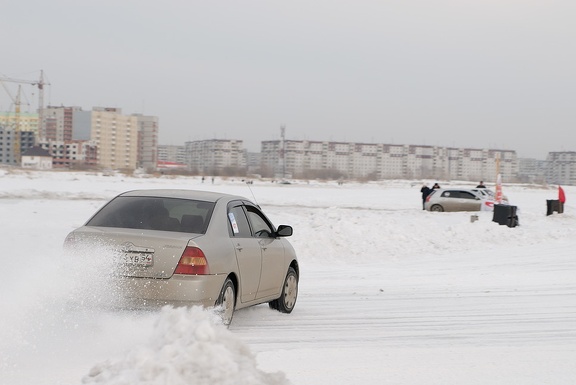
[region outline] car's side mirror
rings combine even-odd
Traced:
[[[276,236],[280,237],[284,237],[291,236],[293,233],[293,229],[291,226],[285,225],[279,225],[277,230],[276,232]]]

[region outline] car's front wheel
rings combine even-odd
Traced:
[[[283,286],[281,296],[277,299],[270,302],[269,303],[270,308],[277,310],[284,313],[291,313],[295,305],[297,299],[298,293],[298,275],[296,271],[292,266],[288,270]]]
[[[235,287],[233,281],[229,278],[227,278],[223,286],[216,304],[217,311],[222,320],[223,325],[230,325],[232,320],[235,307],[236,292]]]

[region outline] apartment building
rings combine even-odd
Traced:
[[[13,112],[2,112],[0,115],[0,126],[7,128],[13,129],[18,126],[19,130],[23,132],[33,132],[35,136],[37,136],[38,130],[38,125],[39,119],[37,113],[22,112],[18,115]]]
[[[86,141],[72,140],[67,142],[50,140],[40,143],[40,147],[50,153],[53,158],[53,168],[67,169],[71,168],[76,169],[88,168],[88,169],[97,167],[97,147],[92,141]]]
[[[242,140],[213,139],[211,140],[191,141],[185,143],[186,153],[186,164],[188,164],[190,171],[205,175],[241,175],[245,174],[247,165],[246,156]]]
[[[147,170],[156,170],[158,163],[158,145],[159,121],[158,117],[152,116],[147,116],[140,114],[131,114],[137,118],[138,136],[138,167]]]
[[[534,183],[545,183],[546,179],[546,175],[548,167],[548,162],[545,160],[539,160],[531,158],[518,158],[518,173],[517,177],[519,182]]]
[[[44,136],[41,141],[67,142],[73,140],[74,115],[83,110],[80,107],[50,106],[43,109],[43,130]]]
[[[121,170],[135,170],[138,166],[138,118],[135,116],[130,116],[122,115],[121,109],[117,108],[94,107],[91,112],[91,140],[96,146],[98,150],[97,157],[97,165],[102,168]]]
[[[186,146],[182,145],[183,146],[177,145],[158,145],[158,160],[165,162],[177,163],[186,164]]]
[[[428,146],[313,141],[276,140],[261,142],[262,170],[272,170],[275,176],[288,175],[305,178],[314,177],[329,177],[383,179],[448,179],[471,180],[495,180],[498,172],[507,180],[514,180],[518,167],[516,153],[510,150],[477,149]]]
[[[547,157],[546,174],[546,181],[551,184],[568,185],[576,185],[576,152],[571,151],[569,152],[549,152]]]
[[[132,170],[138,168],[143,168],[149,170],[155,170],[157,166],[158,124],[158,118],[153,116],[146,116],[141,114],[123,115],[121,109],[96,107],[89,111],[83,111],[80,107],[50,106],[43,110],[44,137],[41,144],[43,148],[51,152],[54,158],[54,167],[62,168],[75,167],[94,167]]]
[[[21,159],[21,155],[27,150],[35,146],[35,133],[31,131],[17,131],[13,129],[4,128],[4,126],[0,125],[0,164],[16,166],[20,165]]]

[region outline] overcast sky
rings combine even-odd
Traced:
[[[307,0],[277,1],[209,0],[201,1],[97,0],[21,0],[5,5],[0,15],[1,47],[0,76],[36,80],[42,69],[51,85],[45,92],[45,104],[75,106],[88,110],[96,106],[120,107],[125,114],[142,113],[160,117],[160,144],[182,144],[188,140],[217,139],[242,139],[249,150],[258,151],[262,140],[280,139],[280,126],[285,125],[287,139],[323,140],[449,146],[517,150],[518,156],[544,159],[549,151],[576,151],[576,0],[551,0]],[[37,105],[37,91],[31,86],[22,87],[34,109]],[[12,108],[6,92],[0,87],[0,111]]]

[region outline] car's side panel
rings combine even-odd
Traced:
[[[248,204],[245,206],[247,215],[253,235],[257,239],[262,251],[262,272],[260,278],[260,282],[256,299],[264,298],[271,295],[279,295],[282,287],[287,268],[284,259],[284,250],[283,241],[279,238],[275,238],[275,228],[266,216],[255,206]]]
[[[255,300],[259,284],[262,268],[262,255],[261,248],[257,240],[253,236],[242,201],[233,201],[228,204],[227,216],[230,241],[235,252],[239,273],[239,297],[241,302]]]
[[[481,209],[482,201],[480,198],[479,193],[464,189],[442,189],[437,191],[426,200],[425,204],[425,208],[430,211],[435,206],[441,206],[443,210],[448,212],[465,211],[478,211]]]
[[[238,262],[238,266],[240,279],[240,298],[241,302],[245,302],[253,300],[256,298],[262,270],[262,255],[260,246],[257,240],[252,238],[233,238],[231,242],[236,252],[236,258]]]
[[[280,293],[286,272],[287,269],[284,260],[284,248],[282,239],[268,238],[262,238],[258,241],[262,249],[262,273],[258,290],[257,299],[271,295],[280,295]]]

